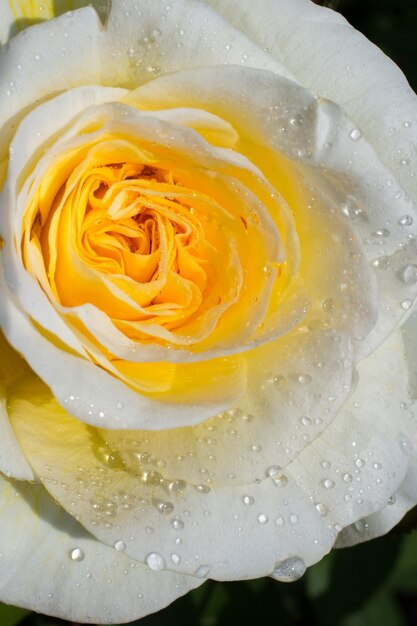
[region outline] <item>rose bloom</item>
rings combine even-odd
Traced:
[[[336,13],[304,0],[113,0],[68,12],[65,3],[1,1],[0,8],[0,209],[1,437],[0,600],[78,622],[124,622],[157,610],[208,579],[233,580],[270,576],[281,582],[296,580],[334,546],[346,546],[386,533],[417,502],[415,398],[416,324],[411,315],[417,290],[415,149],[417,141],[417,100],[398,68]]]

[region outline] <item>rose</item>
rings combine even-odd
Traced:
[[[96,622],[129,620],[156,610],[209,577],[222,580],[271,575],[279,580],[294,580],[335,545],[347,545],[384,533],[417,501],[414,480],[413,368],[411,319],[401,330],[394,330],[410,314],[416,293],[415,192],[411,166],[415,139],[415,99],[398,69],[334,13],[304,1],[263,2],[262,8],[232,1],[113,2],[105,29],[91,7],[24,30],[0,51],[1,224],[2,426],[0,466],[2,473],[2,600],[71,619]],[[15,3],[3,4],[2,36],[43,16],[20,14]],[[52,17],[51,5],[44,3],[44,17]],[[102,18],[110,7],[100,4]]]

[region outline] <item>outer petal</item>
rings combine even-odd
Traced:
[[[399,68],[340,15],[328,9],[318,6],[309,0],[265,0],[258,5],[249,0],[205,0],[205,4],[212,6],[234,26],[262,48],[267,47],[271,54],[289,70],[302,85],[312,88],[316,93],[339,104],[355,122],[406,192],[415,200],[417,196],[417,181],[413,173],[417,140],[416,97]]]
[[[126,552],[136,559],[183,572],[223,579],[249,578],[269,574],[281,578],[290,558],[296,558],[297,570],[301,576],[305,567],[319,560],[331,547],[341,529],[382,508],[404,479],[410,464],[410,456],[416,437],[412,411],[400,405],[405,402],[408,408],[407,369],[400,332],[389,339],[376,354],[360,364],[358,385],[356,391],[325,431],[302,450],[294,460],[285,464],[286,451],[277,444],[276,463],[280,467],[259,467],[258,481],[232,486],[215,486],[208,491],[207,483],[194,489],[170,476],[164,479],[165,459],[138,454],[135,466],[124,462],[116,447],[63,412],[39,383],[35,383],[26,403],[19,400],[18,387],[10,403],[11,419],[23,449],[50,492],[100,540],[110,545],[121,539],[126,543]],[[217,463],[228,467],[231,452],[217,457]],[[137,442],[146,442],[147,432],[137,431]],[[50,427],[51,414],[59,436]],[[29,411],[33,416],[33,422],[25,419]],[[203,470],[202,476],[210,476],[210,470]],[[71,458],[63,452],[71,448]],[[228,435],[214,432],[212,437]]]
[[[72,518],[56,505],[42,486],[17,484],[0,477],[0,549],[2,566],[0,570],[0,597],[2,601],[78,622],[95,623],[119,623],[137,619],[162,608],[178,597],[201,584],[201,580],[167,572],[154,572],[145,566],[131,560],[120,551],[120,547],[109,547],[99,543]]]
[[[39,0],[35,1],[31,0],[3,0],[0,5],[0,46],[5,43],[14,35],[24,29],[34,24],[48,20],[69,11],[90,5],[94,6],[103,20],[106,18],[110,7],[110,0]]]
[[[283,76],[292,77],[284,64],[279,62],[227,22],[207,5],[193,0],[179,0],[162,6],[153,0],[113,0],[107,27],[100,40],[100,55],[103,61],[103,78],[106,84],[129,86],[137,86],[158,75],[184,69],[204,67],[226,63],[244,65],[266,69],[276,72]]]
[[[6,157],[9,144],[17,124],[27,112],[36,102],[47,98],[52,94],[77,86],[101,84],[100,58],[98,52],[98,35],[103,27],[96,12],[91,8],[88,8],[65,14],[54,21],[38,24],[21,32],[6,45],[0,49],[0,90],[2,97],[0,116],[0,162]]]
[[[9,422],[7,408],[7,391],[8,387],[27,374],[29,369],[23,360],[9,345],[4,338],[3,334],[0,331],[0,445],[0,472],[9,476],[22,480],[34,480],[35,476],[18,443],[14,432]]]
[[[411,508],[415,506],[417,498],[417,457],[414,437],[411,441],[403,436],[401,440],[401,447],[405,453],[410,453],[410,463],[405,477],[397,490],[393,491],[385,506],[371,515],[360,520],[354,524],[344,529],[338,538],[337,543],[338,548],[356,544],[382,535],[391,530]],[[402,328],[404,342],[407,348],[406,355],[409,374],[408,381],[411,400],[408,406],[403,402],[401,408],[409,412],[415,428],[417,421],[417,316],[415,312]]]

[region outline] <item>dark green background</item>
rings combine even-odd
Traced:
[[[411,530],[415,524],[412,513],[401,525],[386,537],[345,550],[334,551],[315,566],[299,582],[288,585],[268,579],[235,583],[218,583],[209,581],[200,588],[177,601],[163,611],[139,621],[142,626],[239,626],[246,622],[268,626],[417,626],[417,533]],[[338,8],[352,24],[380,47],[401,67],[413,88],[417,91],[417,0],[338,0],[331,2],[317,2]],[[0,604],[0,626],[43,626],[70,623]]]

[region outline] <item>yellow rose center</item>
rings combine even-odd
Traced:
[[[184,382],[190,374],[193,360],[207,361],[205,367],[218,371],[238,367],[230,360],[236,352],[244,351],[262,342],[262,331],[269,337],[274,324],[265,323],[271,311],[274,315],[293,271],[286,260],[285,241],[285,222],[280,211],[280,200],[257,170],[241,156],[230,158],[230,151],[211,147],[193,131],[156,121],[155,138],[148,138],[152,118],[123,105],[120,109],[128,120],[125,128],[123,116],[109,122],[106,118],[80,123],[76,133],[65,137],[44,152],[28,178],[26,200],[21,212],[21,225],[18,232],[24,267],[37,281],[53,305],[82,340],[89,355],[95,362],[143,392],[163,391],[179,373]],[[229,361],[219,365],[219,358],[228,355]]]

